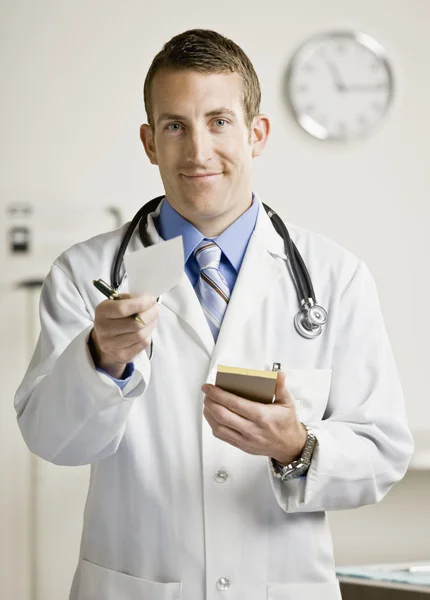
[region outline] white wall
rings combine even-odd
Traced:
[[[263,155],[255,161],[255,190],[289,222],[297,223],[331,237],[367,261],[377,281],[381,302],[403,383],[411,428],[430,430],[430,409],[426,381],[430,327],[426,314],[429,293],[427,232],[430,222],[428,195],[430,188],[427,140],[430,134],[430,81],[428,77],[430,4],[427,0],[331,0],[273,1],[269,4],[241,0],[206,4],[194,0],[154,2],[99,0],[39,0],[0,2],[0,68],[3,92],[0,98],[0,207],[20,200],[40,205],[119,205],[128,219],[143,202],[163,191],[156,167],[150,166],[139,141],[139,126],[145,119],[142,97],[143,81],[152,57],[171,36],[191,27],[213,28],[235,40],[248,53],[259,75],[263,92],[262,110],[271,116],[274,131]],[[287,108],[283,91],[284,73],[293,51],[308,37],[323,30],[351,28],[370,33],[385,47],[393,63],[398,91],[389,117],[381,130],[370,139],[346,143],[330,143],[314,140],[296,126]],[[422,499],[429,498],[428,472],[411,475],[380,506],[332,516],[336,547],[340,561],[387,557],[404,553],[404,544],[392,545],[399,517],[403,518],[406,500],[409,504],[408,520],[418,526],[409,554],[422,555],[430,533]],[[349,533],[367,531],[377,531],[371,549],[353,549]],[[384,514],[395,520],[389,528]]]

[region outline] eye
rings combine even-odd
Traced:
[[[222,128],[227,124],[227,121],[224,119],[218,119],[214,122]]]
[[[172,131],[178,131],[180,127],[180,124],[178,123],[169,123],[166,127],[167,130]]]

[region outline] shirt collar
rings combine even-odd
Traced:
[[[209,238],[215,241],[237,272],[239,271],[249,240],[256,224],[259,208],[259,204],[254,193],[253,196],[253,202],[250,208],[216,238]],[[183,217],[173,208],[165,197],[162,203],[160,213],[156,223],[161,238],[168,240],[181,235],[183,239],[184,255],[185,264],[196,247],[205,237],[202,233]]]
[[[258,214],[259,205],[253,193],[253,201],[251,207],[235,221],[223,232],[215,239],[217,244],[238,273],[249,241],[254,230]]]

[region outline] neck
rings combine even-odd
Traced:
[[[193,210],[185,211],[180,207],[175,206],[175,204],[171,203],[172,207],[195,227],[200,232],[207,238],[213,238],[218,236],[222,233],[243,214],[251,207],[253,199],[251,192],[248,200],[225,211],[219,214],[204,213],[200,214]]]

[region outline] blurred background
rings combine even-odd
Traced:
[[[173,35],[194,27],[214,29],[238,42],[253,62],[262,86],[262,110],[272,119],[272,133],[263,155],[255,160],[255,192],[287,221],[322,233],[365,260],[373,273],[405,393],[409,421],[417,446],[407,475],[379,505],[330,514],[337,564],[430,559],[430,404],[427,379],[429,356],[430,321],[426,317],[429,292],[428,250],[430,173],[429,157],[430,117],[429,38],[430,4],[427,0],[304,0],[297,2],[274,0],[267,4],[240,0],[207,4],[193,0],[158,3],[104,0],[13,0],[0,0],[0,130],[0,209],[2,234],[0,248],[0,361],[2,388],[0,399],[0,596],[1,600],[60,600],[67,597],[77,559],[89,469],[57,467],[31,455],[22,441],[13,409],[13,397],[31,357],[38,334],[38,300],[40,285],[54,259],[69,245],[128,221],[142,204],[163,192],[158,170],[146,158],[139,137],[139,126],[146,121],[142,95],[143,81],[153,57]],[[367,136],[320,140],[299,126],[292,110],[286,72],[297,49],[317,35],[336,31],[365,32],[383,47],[394,76],[392,101],[386,113],[383,106]]]

